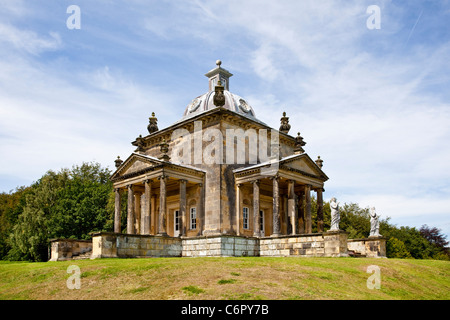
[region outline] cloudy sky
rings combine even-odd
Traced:
[[[0,192],[9,192],[18,186],[31,184],[50,169],[57,170],[87,161],[96,161],[113,169],[116,155],[126,158],[134,149],[130,144],[139,134],[146,135],[149,115],[156,111],[159,127],[163,128],[179,120],[190,101],[208,90],[206,72],[214,68],[217,58],[234,75],[230,80],[230,91],[246,98],[259,119],[278,129],[283,110],[290,118],[292,136],[300,131],[306,142],[305,150],[314,160],[319,154],[324,161],[324,170],[330,178],[326,185],[325,200],[335,195],[341,203],[355,202],[363,207],[374,206],[383,217],[389,216],[393,224],[419,227],[424,224],[440,227],[445,234],[450,235],[450,6],[449,0],[423,1],[261,1],[235,1],[61,0],[0,0]],[[73,12],[66,9],[75,4],[80,10],[80,29],[68,29]],[[380,9],[380,21],[369,9],[373,4]],[[379,21],[379,28],[371,27]]]

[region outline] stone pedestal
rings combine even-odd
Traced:
[[[348,233],[341,230],[336,231],[328,231],[324,233],[323,232],[324,242],[325,256],[330,257],[348,257],[347,243],[348,237]]]
[[[375,258],[386,258],[386,238],[382,236],[371,236],[365,241],[366,253],[366,257]]]

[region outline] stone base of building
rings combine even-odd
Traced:
[[[84,251],[92,254],[82,256],[86,258],[127,258],[150,257],[229,257],[252,256],[281,257],[295,256],[302,257],[346,257],[350,254],[365,257],[386,257],[386,239],[382,237],[348,240],[348,233],[341,231],[327,231],[329,232],[295,235],[283,235],[275,237],[251,237],[227,235],[201,236],[188,238],[152,235],[136,235],[104,232],[93,234],[90,252],[88,248]],[[81,246],[89,246],[87,241],[71,240],[55,239],[52,243],[52,253],[50,261],[73,259],[81,255],[76,253],[82,251]]]

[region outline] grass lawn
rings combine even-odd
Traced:
[[[159,258],[137,259],[103,259],[37,263],[15,262],[0,262],[0,299],[26,299],[39,300],[62,299],[228,299],[248,300],[261,299],[280,300],[303,299],[405,299],[450,300],[450,262],[433,260],[341,258],[297,258],[258,257],[222,258]],[[66,282],[72,274],[67,274],[67,268],[71,265],[79,266],[81,272],[80,289],[69,289]],[[366,273],[369,265],[375,265],[379,267],[381,279],[379,289],[368,289],[367,280],[374,273]]]

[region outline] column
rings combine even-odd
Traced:
[[[317,232],[322,232],[324,231],[323,222],[323,191],[325,191],[321,188],[320,188],[316,190],[317,196]]]
[[[162,175],[164,176],[159,177],[160,183],[160,203],[159,220],[158,235],[163,235],[167,236],[166,227],[167,216],[166,215],[166,184],[167,176]]]
[[[298,209],[297,207],[298,215],[298,233],[300,234],[304,234],[305,232],[305,197],[304,190],[298,194]]]
[[[115,193],[115,206],[114,225],[114,232],[116,233],[120,233],[121,231],[121,191],[118,187],[114,189]]]
[[[260,230],[259,212],[260,210],[260,187],[259,189],[260,182],[259,180],[255,180],[254,182],[253,180],[253,227],[254,231],[253,236],[258,237],[261,235]]]
[[[198,235],[202,234],[204,230],[203,229],[205,218],[205,192],[204,183],[199,183],[198,185],[199,199],[200,199],[197,211],[197,218],[196,216],[197,221],[197,225]]]
[[[130,234],[134,234],[134,211],[135,213],[134,206],[134,192],[132,184],[127,186],[128,191],[128,195],[127,212],[127,233]]]
[[[186,211],[186,188],[187,180],[182,179],[178,182],[180,183],[179,190],[180,199],[179,208],[179,212],[181,217],[180,224],[180,235],[185,237],[186,233],[186,220],[187,222],[186,216],[187,212]]]
[[[135,204],[134,207],[135,211],[134,216],[135,217],[134,222],[135,225],[134,228],[136,234],[141,234],[141,228],[140,230],[141,220],[141,193],[139,192],[135,192],[134,196],[135,200]]]
[[[145,190],[144,191],[145,204],[143,210],[142,209],[143,215],[141,219],[141,234],[146,234],[146,235],[150,234],[150,229],[151,213],[152,207],[151,209],[152,185],[152,180],[148,180],[150,179],[144,181]]]
[[[273,213],[272,211],[273,217],[273,229],[272,236],[276,236],[280,235],[280,222],[279,201],[279,176],[274,176],[276,177],[272,178],[273,182]]]
[[[241,210],[240,206],[241,196],[241,192],[240,188],[241,184],[236,184],[236,209],[235,207],[236,215],[236,235],[240,236],[240,214]]]
[[[295,191],[294,193],[295,181],[293,180],[289,180],[288,183],[288,216],[290,217],[291,227],[291,234],[294,235],[298,232],[296,232],[297,217],[295,207]]]
[[[311,185],[306,185],[305,188],[305,233],[312,233],[312,228],[311,209]]]

